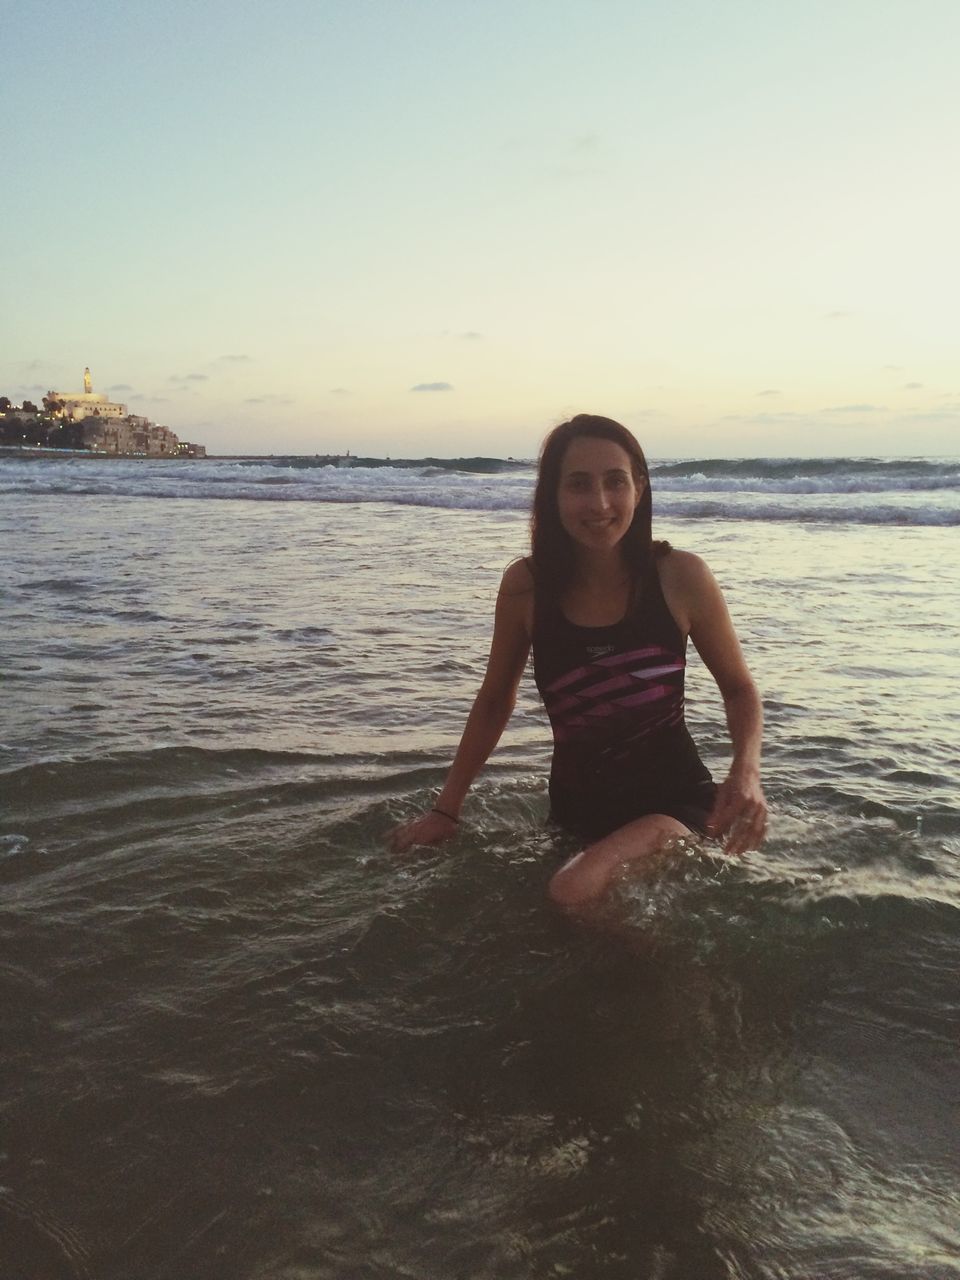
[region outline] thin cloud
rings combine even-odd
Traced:
[[[276,406],[293,404],[295,402],[291,397],[269,393],[261,396],[246,398],[242,403],[254,405],[269,405]]]
[[[433,392],[450,391],[454,389],[451,383],[439,381],[438,382],[424,383],[417,384],[410,388],[411,392]]]
[[[250,357],[245,354],[226,354],[217,358],[217,362],[236,363],[247,363],[252,362]]]
[[[904,385],[904,389],[915,390],[922,389],[924,384],[917,382],[910,382]]]
[[[500,145],[501,152],[535,152],[541,154],[547,147],[552,147],[560,151],[584,153],[597,151],[602,145],[601,135],[594,131],[586,131],[564,138],[552,132],[549,138],[539,135],[514,135],[503,139]]]
[[[898,416],[894,421],[893,425],[907,427],[936,425],[951,426],[955,428],[960,428],[960,400],[954,404],[947,404],[935,410]]]
[[[606,158],[603,138],[597,132],[587,131],[570,134],[551,130],[545,134],[509,137],[502,143],[502,150],[513,154],[513,160],[524,164],[525,171],[552,182],[582,181],[593,177],[600,171]]]
[[[182,384],[192,382],[203,382],[209,380],[208,375],[196,373],[192,373],[187,375],[170,375],[169,381],[176,384]]]
[[[482,340],[483,334],[477,331],[465,331],[459,335],[460,338],[467,341]]]
[[[824,317],[825,319],[834,320],[848,318],[854,313],[844,310],[835,310],[825,313]]]
[[[757,397],[767,397],[780,395],[782,393],[777,389],[766,389],[757,393]]]
[[[133,387],[128,384],[116,384],[107,388],[108,392],[114,393],[117,392],[133,392]]]
[[[821,410],[822,413],[844,413],[867,412],[881,412],[885,411],[886,407],[865,403],[856,403],[844,405],[834,406]]]
[[[600,136],[594,132],[588,132],[583,134],[577,135],[572,139],[569,145],[570,150],[577,153],[594,153],[599,149],[601,141]]]
[[[795,411],[781,411],[772,413],[736,414],[724,415],[718,421],[723,422],[732,422],[744,424],[769,425],[774,425],[785,422],[792,422],[804,416]]]
[[[350,390],[344,387],[336,387],[330,389],[330,394],[337,395],[348,395],[352,394]]]

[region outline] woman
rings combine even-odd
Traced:
[[[552,723],[555,744],[550,782],[551,816],[586,843],[551,879],[550,895],[560,906],[577,911],[598,902],[623,864],[648,860],[673,838],[694,835],[726,836],[725,851],[734,856],[760,844],[765,831],[766,809],[759,773],[763,711],[718,585],[699,557],[652,541],[649,475],[643,452],[629,430],[608,418],[582,414],[552,430],[542,448],[533,505],[531,557],[508,566],[498,594],[493,639],[485,678],[471,710],[456,756],[434,808],[390,833],[393,851],[438,843],[455,835],[464,796],[507,725],[531,646],[535,678]],[[688,635],[714,677],[724,701],[734,756],[726,780],[717,788],[700,758],[683,720],[683,679]]]

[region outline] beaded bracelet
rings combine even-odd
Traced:
[[[432,806],[431,811],[452,821],[459,826],[460,819],[452,814],[442,809]]]

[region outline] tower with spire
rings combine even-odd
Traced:
[[[93,416],[101,418],[118,419],[127,416],[127,405],[111,401],[106,394],[93,393],[90,367],[85,367],[83,375],[83,392],[67,391],[51,391],[47,398],[59,401],[61,414],[66,419],[77,421]]]

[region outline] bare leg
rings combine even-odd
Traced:
[[[666,815],[654,814],[637,819],[589,846],[566,863],[552,878],[549,884],[549,896],[560,907],[575,912],[596,906],[619,871],[625,864],[652,859],[671,840],[693,834],[684,824]]]

